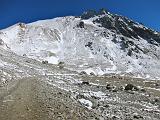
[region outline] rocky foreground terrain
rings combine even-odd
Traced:
[[[0,31],[0,120],[160,120],[160,46],[160,33],[150,29],[125,17],[112,14],[104,10],[98,11],[100,12],[90,11],[85,13],[81,16],[77,17],[72,16],[40,21],[29,24],[19,23],[8,28]]]
[[[0,72],[1,76],[0,87],[0,116],[1,120],[59,120],[57,119],[64,120],[77,120],[134,120],[160,120],[160,81],[156,80],[149,80],[112,75],[102,76],[88,75],[84,72],[80,73],[71,71],[66,69],[65,66],[62,68],[57,65],[54,65],[46,63],[42,63],[35,60],[24,57],[18,56],[12,53],[7,53],[1,54],[5,51],[0,51],[1,57],[6,63],[3,68]],[[8,55],[11,56],[9,59]]]

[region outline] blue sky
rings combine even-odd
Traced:
[[[105,8],[109,10],[110,12],[126,16],[134,20],[142,23],[149,27],[150,27],[156,30],[160,31],[160,0],[0,0],[0,29],[7,27],[14,24],[18,22],[23,22],[27,23],[43,19],[53,18],[59,16],[75,15],[79,15],[85,11],[89,9],[93,9],[97,10],[101,8]]]

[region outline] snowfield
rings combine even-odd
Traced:
[[[119,74],[123,76],[131,76],[144,78],[149,79],[160,79],[160,46],[155,45],[148,42],[144,39],[139,36],[139,39],[126,37],[111,30],[100,26],[99,23],[95,23],[94,20],[99,19],[107,15],[111,20],[112,18],[110,13],[103,15],[90,18],[86,20],[72,16],[64,17],[57,18],[49,20],[43,20],[28,24],[19,23],[10,27],[0,31],[1,48],[11,51],[21,56],[26,56],[33,59],[40,61],[47,61],[52,64],[57,64],[60,62],[64,62],[67,68],[71,70],[79,72],[84,71],[88,74],[102,75],[114,73],[115,74]],[[134,26],[143,29],[143,26],[135,23]],[[119,21],[126,24],[122,18],[119,18]],[[155,32],[156,36],[159,33]],[[125,49],[125,45],[127,46]],[[137,51],[135,52],[131,50]]]

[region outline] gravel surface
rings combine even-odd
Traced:
[[[117,78],[103,77],[80,76],[56,75],[51,75],[49,76],[29,77],[18,80],[12,84],[8,84],[6,87],[1,87],[0,98],[0,116],[1,120],[70,120],[68,119],[75,120],[132,120],[136,119],[145,120],[160,120],[160,106],[159,91],[157,82],[153,81],[137,80],[136,79],[132,81],[127,79],[127,78],[122,80]],[[138,89],[135,89],[125,90],[126,84],[131,84]],[[72,80],[80,80],[77,83]]]

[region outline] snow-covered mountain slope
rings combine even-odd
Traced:
[[[159,33],[148,28],[125,17],[112,14],[104,10],[98,12],[90,11],[85,13],[79,17],[70,16],[57,18],[49,20],[44,20],[35,22],[29,24],[19,23],[8,28],[0,31],[0,47],[6,50],[11,51],[19,55],[24,56],[35,59],[39,61],[47,60],[50,63],[57,64],[60,62],[65,62],[66,68],[76,71],[86,71],[88,74],[93,73],[98,75],[102,75],[107,73],[114,73],[124,75],[131,75],[139,77],[143,77],[152,79],[156,79],[160,78],[160,33]]]

